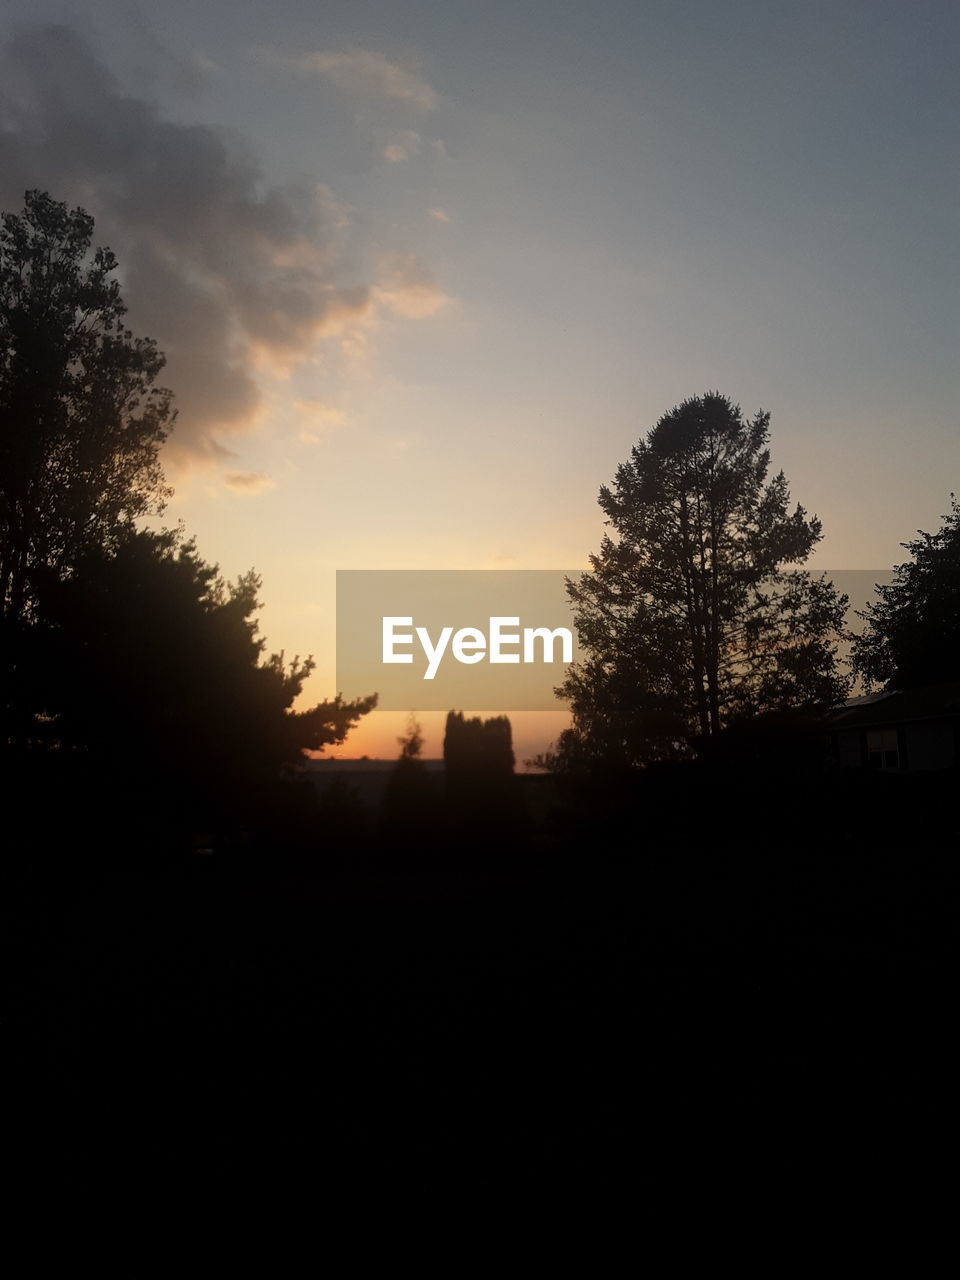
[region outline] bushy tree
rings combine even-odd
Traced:
[[[663,416],[618,469],[612,486],[601,488],[599,501],[614,535],[604,535],[599,553],[590,556],[591,571],[568,583],[585,660],[573,668],[557,693],[571,702],[574,725],[564,744],[564,758],[625,765],[690,753],[692,744],[717,734],[734,719],[776,709],[835,704],[845,696],[848,683],[838,668],[837,653],[847,602],[826,579],[792,567],[804,564],[822,535],[820,522],[798,505],[790,511],[788,484],[782,471],[769,480],[769,413],[761,411],[748,420],[728,398],[714,392],[686,400]]]
[[[17,622],[31,613],[37,571],[69,572],[88,549],[116,547],[142,516],[159,511],[168,493],[157,454],[174,420],[171,393],[153,385],[165,362],[152,339],[135,337],[124,325],[125,308],[114,273],[118,263],[109,248],[92,248],[93,218],[80,208],[70,210],[43,191],[27,191],[22,214],[3,213],[0,225],[0,602],[3,618]]]
[[[446,722],[443,751],[447,778],[499,778],[512,776],[515,761],[512,746],[512,735],[509,717],[497,716],[484,720],[479,717],[466,718],[462,712],[449,711]]]
[[[270,786],[307,751],[340,742],[377,697],[346,703],[339,697],[298,713],[292,708],[314,663],[267,653],[255,620],[261,579],[252,571],[229,585],[179,532],[143,532],[142,517],[161,512],[168,490],[158,457],[173,420],[172,393],[154,385],[165,359],[153,342],[128,331],[111,251],[92,247],[93,218],[38,191],[28,191],[22,215],[4,214],[0,228],[0,738],[7,766],[43,789],[54,775],[76,796],[101,795],[99,811],[118,829],[122,795],[132,818],[164,807],[195,815]]]
[[[443,749],[447,806],[450,817],[464,827],[468,841],[480,837],[501,842],[507,841],[519,816],[520,802],[514,770],[515,761],[510,720],[505,716],[467,718],[462,712],[449,711],[446,722]]]
[[[346,704],[338,697],[298,713],[291,708],[313,666],[313,659],[285,661],[283,653],[267,654],[255,620],[261,582],[252,570],[230,585],[198,555],[194,544],[175,533],[140,533],[129,537],[114,551],[90,551],[78,560],[74,573],[65,579],[51,573],[38,582],[43,624],[35,630],[32,702],[44,710],[32,731],[39,744],[93,758],[113,774],[160,772],[167,787],[175,783],[234,789],[271,777],[302,759],[303,752],[343,741],[349,729],[377,703],[375,695]]]
[[[912,558],[896,567],[893,583],[875,588],[878,598],[857,615],[865,621],[866,628],[853,642],[853,667],[869,686],[882,685],[892,690],[960,680],[960,501],[951,493],[951,510],[942,519],[941,528],[934,534],[918,531],[918,538],[901,544]]]
[[[390,774],[381,805],[381,822],[386,840],[397,838],[412,841],[426,837],[435,818],[435,801],[425,764],[421,757],[424,740],[422,727],[412,712],[408,718],[406,733],[396,738],[401,752]]]
[[[397,742],[401,749],[399,759],[401,761],[408,762],[419,761],[424,742],[422,727],[412,712],[408,719],[406,733],[398,737]]]

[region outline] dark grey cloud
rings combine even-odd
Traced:
[[[227,454],[224,439],[253,425],[262,399],[254,373],[257,367],[290,369],[306,358],[320,338],[347,335],[371,323],[380,300],[376,289],[348,277],[344,262],[351,235],[351,219],[325,186],[268,187],[255,158],[239,139],[202,124],[187,125],[166,119],[154,103],[128,93],[78,33],[64,26],[23,28],[0,50],[0,208],[19,210],[25,188],[39,187],[72,204],[80,204],[96,217],[96,243],[109,244],[118,255],[132,329],[155,338],[169,359],[162,380],[175,391],[179,418],[168,449],[181,461]]]

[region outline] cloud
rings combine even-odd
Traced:
[[[438,207],[428,209],[429,216],[439,222],[445,224],[449,224],[452,220],[450,215],[442,208]]]
[[[40,187],[58,199],[84,206],[95,218],[95,244],[109,244],[119,256],[121,285],[133,332],[153,336],[168,360],[160,380],[175,391],[178,419],[165,452],[176,465],[231,457],[230,437],[256,428],[264,410],[261,376],[285,377],[313,355],[319,341],[334,341],[349,359],[364,348],[382,307],[406,316],[432,314],[424,291],[419,309],[388,270],[383,281],[357,279],[347,264],[370,256],[369,246],[357,243],[360,220],[323,185],[267,186],[255,157],[240,139],[202,124],[183,124],[165,118],[155,104],[126,92],[78,33],[65,26],[22,28],[0,51],[0,208],[18,212],[26,188]],[[380,70],[384,91],[414,93],[410,83]],[[414,291],[418,265],[407,267]]]
[[[401,102],[423,111],[433,110],[438,104],[438,94],[426,81],[376,52],[356,49],[348,51],[316,51],[296,56],[288,60],[299,72],[318,74],[337,86],[363,95]]]
[[[326,402],[315,399],[296,399],[293,405],[299,416],[302,424],[298,437],[302,444],[317,444],[327,430],[341,426],[346,420],[346,416],[342,410]]]
[[[214,61],[198,50],[185,48],[160,36],[144,15],[139,4],[134,2],[114,8],[111,34],[115,41],[119,36],[118,56],[139,86],[167,85],[181,99],[198,99],[218,69]]]
[[[409,130],[403,132],[395,142],[384,148],[383,157],[391,163],[398,163],[407,160],[418,152],[422,144],[422,138],[418,133]]]
[[[294,401],[294,407],[315,422],[319,424],[336,426],[342,425],[345,420],[345,415],[342,410],[326,402],[317,399],[307,398],[302,398]]]
[[[266,473],[246,472],[234,472],[225,474],[224,484],[232,491],[242,496],[254,496],[265,490],[273,487],[274,483]]]
[[[430,274],[413,255],[385,254],[381,256],[381,275],[384,283],[375,287],[374,292],[378,301],[394,314],[408,318],[426,318],[435,314],[451,301]]]

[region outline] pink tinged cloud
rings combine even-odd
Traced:
[[[338,87],[362,95],[404,103],[418,110],[431,111],[437,106],[439,99],[435,90],[421,77],[386,58],[383,54],[368,50],[355,49],[340,51],[315,51],[296,56],[289,61],[300,72],[320,75]]]
[[[265,409],[258,374],[285,377],[311,357],[319,341],[335,340],[347,356],[363,347],[382,310],[409,317],[431,315],[443,302],[442,292],[412,258],[400,273],[389,258],[379,281],[356,281],[344,265],[357,235],[351,212],[322,184],[267,188],[256,159],[241,141],[202,124],[186,125],[165,119],[155,104],[127,93],[76,32],[66,27],[24,27],[0,51],[0,208],[18,210],[27,187],[50,189],[50,175],[56,174],[55,198],[86,207],[96,218],[95,241],[117,251],[130,327],[155,338],[168,359],[161,380],[175,392],[178,416],[166,453],[174,466],[235,456],[223,441],[256,427]],[[352,64],[385,96],[432,104],[432,90],[375,54]],[[336,64],[322,58],[322,66],[332,73]]]
[[[326,433],[343,425],[346,420],[346,415],[342,410],[321,400],[302,398],[292,402],[301,424],[298,439],[303,444],[318,444]]]
[[[434,315],[449,303],[450,299],[414,255],[388,254],[381,257],[381,276],[383,283],[375,287],[374,292],[378,301],[390,311],[401,317],[423,319]]]
[[[417,154],[422,144],[422,137],[414,131],[404,131],[397,141],[385,147],[382,154],[389,163],[402,163]]]
[[[235,472],[224,475],[224,483],[226,487],[236,494],[243,496],[255,496],[275,485],[273,481],[266,473],[246,472]]]

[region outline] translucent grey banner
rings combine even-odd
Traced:
[[[560,705],[553,690],[563,679],[566,666],[580,657],[571,603],[565,589],[565,577],[579,578],[581,570],[486,570],[386,571],[337,571],[337,689],[350,698],[377,691],[379,709],[425,711],[459,709],[494,712],[556,710]]]
[[[379,709],[390,711],[445,711],[458,708],[472,712],[554,711],[562,707],[555,694],[569,664],[581,656],[565,579],[578,580],[583,570],[440,570],[430,571],[344,570],[337,572],[337,690],[349,699],[377,692]],[[863,628],[855,613],[876,598],[874,586],[891,582],[892,570],[818,570],[850,598],[846,624],[852,632]]]

